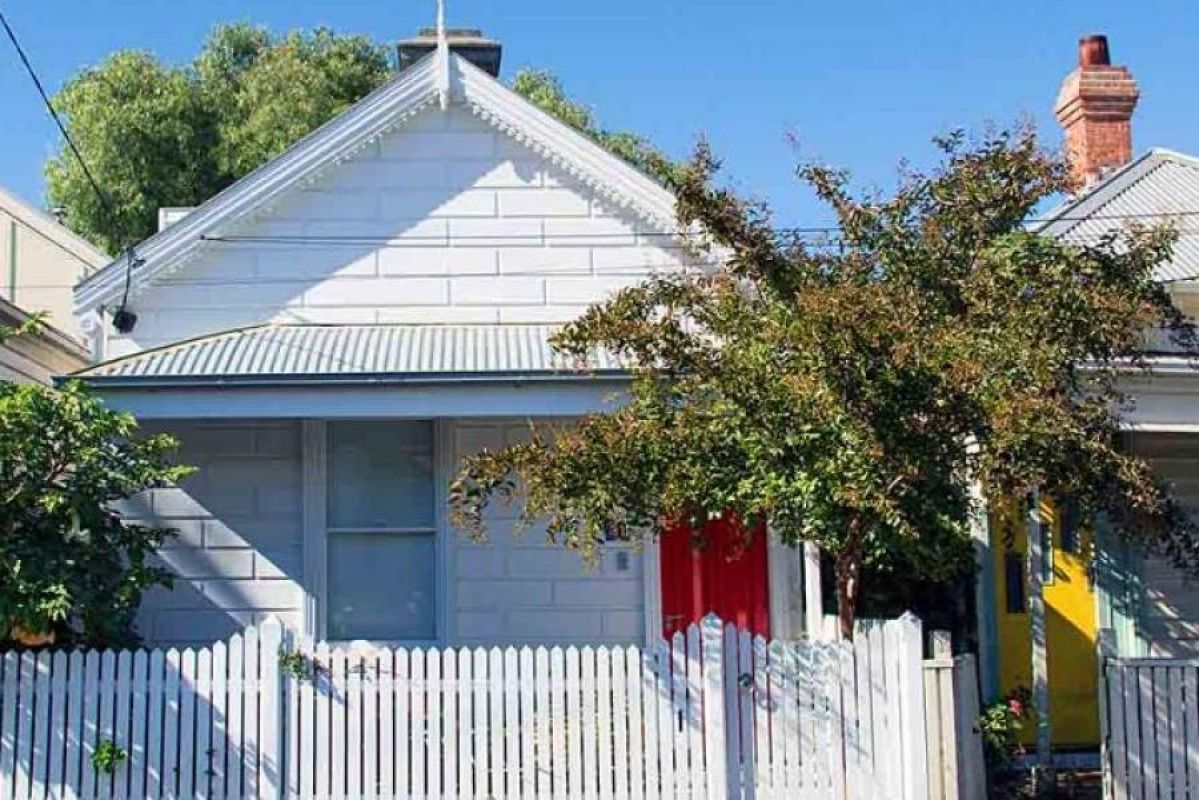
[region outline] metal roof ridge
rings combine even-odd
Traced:
[[[1161,147],[1152,147],[1149,152],[1184,164],[1189,167],[1199,169],[1199,156],[1196,156],[1169,148]]]

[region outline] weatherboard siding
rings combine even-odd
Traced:
[[[176,460],[198,469],[176,487],[151,490],[125,504],[126,516],[176,529],[179,533],[159,554],[160,561],[176,576],[174,589],[151,589],[139,612],[138,625],[141,635],[157,646],[196,644],[223,638],[272,614],[291,627],[300,625],[302,560],[300,423],[293,421],[187,421],[146,422],[141,428],[147,433],[169,433],[181,441]]]
[[[498,504],[488,512],[488,540],[480,544],[458,534],[451,539],[452,554],[449,572],[455,643],[486,644],[565,642],[637,643],[644,640],[644,592],[641,555],[617,546],[609,546],[594,565],[586,565],[578,553],[546,540],[544,527],[535,525],[522,532],[517,524],[518,507]],[[453,462],[486,448],[494,450],[528,437],[529,423],[495,420],[464,420],[453,423],[451,435]]]
[[[271,320],[317,323],[565,322],[597,301],[655,271],[678,269],[683,253],[624,210],[613,208],[548,160],[457,106],[445,112],[433,107],[274,205],[226,234],[242,240],[210,243],[200,256],[143,291],[132,304],[140,319],[131,336],[110,335],[106,358],[198,335]]]
[[[40,312],[45,315],[44,321],[82,343],[83,335],[72,309],[72,286],[104,263],[104,256],[89,245],[34,209],[25,207],[23,203],[0,189],[0,297],[30,313]]]
[[[177,529],[178,534],[157,557],[176,576],[174,589],[151,589],[141,608],[137,624],[144,639],[157,646],[192,645],[213,641],[273,615],[298,632],[303,627],[304,558],[320,558],[320,554],[303,552],[303,448],[300,421],[233,420],[227,421],[165,420],[142,425],[146,433],[170,433],[181,442],[177,460],[198,469],[176,487],[151,490],[124,505],[128,518]],[[546,541],[543,527],[518,532],[515,507],[501,507],[489,513],[489,540],[478,544],[452,530],[443,516],[442,602],[447,604],[449,628],[443,637],[452,644],[570,641],[629,643],[642,641],[644,628],[643,580],[640,555],[613,547],[594,565],[585,565],[577,553]],[[481,449],[500,447],[528,435],[528,422],[489,419],[447,421],[442,479],[447,482],[460,459]]]

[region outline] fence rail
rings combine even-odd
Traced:
[[[957,714],[956,664],[949,661],[948,683],[922,665],[920,623],[909,617],[869,626],[851,643],[771,642],[711,619],[653,647],[417,648],[334,647],[288,639],[275,621],[199,651],[7,653],[0,664],[0,800],[47,798],[507,797],[512,798],[818,798],[919,800],[960,796],[935,775],[958,756],[928,736],[942,736],[925,715]],[[96,753],[125,755],[105,772]]]

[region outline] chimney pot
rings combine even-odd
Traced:
[[[1100,66],[1110,66],[1111,62],[1107,37],[1103,35],[1091,35],[1079,39],[1079,67]]]

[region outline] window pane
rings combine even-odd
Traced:
[[[328,634],[331,639],[373,639],[377,640],[434,639],[436,635],[434,617],[434,539],[432,535],[394,535],[374,533],[338,533],[328,537]]]
[[[329,423],[328,525],[334,528],[407,527],[434,527],[434,493],[432,425],[425,421],[355,421]]]
[[[1075,555],[1081,554],[1081,543],[1079,527],[1079,511],[1076,503],[1072,500],[1065,500],[1059,504],[1061,519],[1060,547],[1064,552]]]
[[[1025,593],[1024,554],[1017,552],[1007,552],[1004,556],[1004,570],[1006,602],[1006,610],[1008,614],[1022,614],[1027,613],[1026,597]]]

